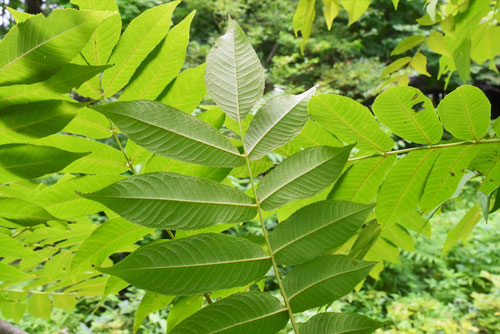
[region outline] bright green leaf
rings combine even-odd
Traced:
[[[51,316],[52,308],[52,303],[47,294],[37,293],[32,295],[28,300],[27,306],[28,312],[36,318],[40,318],[49,321]]]
[[[148,291],[143,297],[136,311],[134,320],[133,331],[134,334],[138,331],[142,323],[146,318],[150,314],[156,312],[166,307],[171,303],[175,296],[167,296]]]
[[[424,42],[425,38],[423,35],[413,35],[408,37],[401,41],[391,53],[391,55],[398,55],[415,47],[419,45],[423,42]]]

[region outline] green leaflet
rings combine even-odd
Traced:
[[[52,147],[44,146],[37,146],[29,144],[7,144],[5,145],[0,145],[0,182],[8,182],[14,179],[35,179],[39,177],[59,171],[74,161],[88,154],[89,153],[78,153],[70,152]]]
[[[500,186],[500,179],[495,175],[499,175],[500,167],[500,144],[489,144],[481,147],[476,156],[472,161],[469,168],[480,173],[485,176],[479,189],[479,190],[488,195]]]
[[[51,77],[44,81],[31,84],[23,84],[8,86],[4,86],[0,87],[0,109],[11,105],[22,104],[33,102],[51,100],[64,100],[70,102],[76,102],[67,96],[62,94],[68,93],[73,88],[79,87],[82,83],[91,78],[98,73],[110,67],[108,66],[84,66],[69,63],[65,65]]]
[[[125,179],[125,177],[120,175],[88,175],[64,180],[59,180],[59,182],[37,193],[33,198],[33,202],[43,207],[54,216],[63,219],[69,219],[83,216],[106,210],[106,207],[99,203],[85,199],[74,192],[76,191],[84,193],[96,191],[120,180]]]
[[[186,55],[186,50],[189,40],[189,33],[191,22],[195,14],[195,10],[182,21],[171,29],[165,38],[148,57],[139,68],[124,92],[120,97],[120,101],[143,100],[155,100],[169,83],[177,76],[182,68]]]
[[[22,242],[6,234],[0,233],[0,254],[2,254],[2,257],[7,257],[13,260],[19,259],[23,260],[26,258],[40,262],[41,262],[47,259],[38,253],[24,246]]]
[[[201,295],[182,297],[178,299],[169,311],[167,322],[167,331],[170,333],[178,323],[179,323],[196,312],[200,310],[203,304],[203,296]]]
[[[368,8],[371,2],[371,0],[341,0],[342,5],[348,13],[349,15],[349,23],[347,24],[351,25],[357,21],[364,13]]]
[[[377,206],[375,210],[377,218],[384,227],[389,227],[400,219],[408,212],[416,207],[419,201],[430,171],[439,153],[434,150],[427,150],[425,151],[413,151],[405,157],[398,161],[390,171],[381,187],[377,197]]]
[[[70,0],[71,4],[78,6],[80,10],[104,11],[118,11],[118,8],[116,3],[115,0],[101,0],[97,1],[93,0]]]
[[[390,137],[384,133],[368,109],[359,103],[347,97],[338,95],[328,94],[312,96],[309,105],[309,112],[313,118],[321,124],[326,129],[343,141],[350,144],[356,143],[356,148],[364,152],[388,151],[392,149],[394,144]]]
[[[142,173],[169,172],[202,178],[218,182],[222,182],[231,171],[231,168],[218,168],[198,165],[170,159],[158,155],[154,155],[146,161]]]
[[[108,145],[95,141],[71,135],[59,135],[59,134],[43,138],[36,141],[36,143],[53,147],[72,152],[80,152],[88,154],[82,158],[75,161],[62,170],[62,172],[69,173],[78,173],[102,175],[119,174],[129,170],[120,151]]]
[[[53,295],[52,300],[54,307],[61,309],[67,310],[68,311],[72,311],[75,307],[78,301],[77,300],[73,295],[65,294],[55,294],[57,295]]]
[[[385,91],[376,98],[372,108],[378,120],[389,128],[392,132],[408,141],[423,144],[434,144],[440,141],[443,133],[442,127],[439,121],[431,100],[424,95],[420,90],[412,87],[394,87]]]
[[[335,200],[350,201],[367,204],[372,203],[386,175],[393,165],[396,160],[396,155],[386,155],[388,156],[377,157],[356,161],[346,170],[336,183],[328,197]]]
[[[296,212],[286,220],[278,225],[270,235],[270,241],[276,261],[281,264],[292,265],[297,264],[321,255],[342,245],[358,230],[365,221],[373,206],[347,202],[338,202],[326,200],[306,206]]]
[[[271,265],[269,259],[260,247],[244,239],[220,234],[200,234],[183,239],[155,244],[139,248],[125,259],[112,267],[106,268],[99,268],[102,272],[119,277],[138,287],[163,294],[172,295],[191,295],[244,285],[263,277]]]
[[[244,138],[245,151],[251,160],[257,160],[290,141],[299,133],[305,125],[309,117],[307,110],[307,105],[311,97],[316,92],[316,86],[299,95],[282,95],[271,100],[262,107],[252,120],[248,128]]]
[[[171,16],[175,8],[181,1],[174,1],[147,10],[133,20],[122,35],[118,43],[114,49],[109,59],[109,63],[115,65],[104,73],[102,79],[102,85],[104,96],[112,96],[127,84],[132,77],[135,71],[147,56],[161,41],[166,35],[171,23]]]
[[[183,111],[190,114],[193,112],[205,96],[207,91],[204,80],[205,64],[202,64],[194,68],[187,69],[177,76],[171,85],[158,97],[158,101]]]
[[[294,200],[310,197],[314,195],[334,182],[340,174],[349,156],[352,146],[347,146],[339,148],[335,148],[326,146],[319,146],[306,149],[288,158],[275,168],[260,181],[257,191],[257,195],[264,210],[272,210]]]
[[[94,230],[90,236],[83,242],[77,250],[71,264],[71,270],[75,273],[79,273],[85,270],[89,270],[93,266],[100,266],[107,257],[120,250],[124,247],[134,243],[140,240],[146,235],[152,232],[150,229],[132,224],[121,218],[116,218],[107,221]]]
[[[69,9],[59,9],[53,11],[50,16],[46,18],[41,14],[33,16],[23,22],[16,25],[11,29],[0,43],[0,52],[3,56],[0,60],[0,85],[6,85],[24,83],[31,83],[44,80],[56,72],[65,64],[70,62],[86,44],[90,36],[103,19],[109,16],[110,12],[96,12],[80,11]],[[53,50],[57,50],[56,55]]]
[[[77,134],[91,138],[96,139],[103,139],[108,138],[112,135],[109,120],[102,114],[87,107],[79,111],[77,115],[72,120],[63,130],[63,132]]]
[[[491,111],[491,105],[488,99],[480,89],[473,86],[466,85],[457,88],[443,99],[438,106],[438,112],[444,127],[455,137],[465,140],[472,140],[476,141],[480,139],[487,133],[490,121]]]
[[[294,144],[302,148],[306,148],[315,146],[324,145],[336,147],[344,146],[343,143],[326,130],[317,122],[310,118],[307,122],[305,126],[302,130],[291,142],[291,144]]]
[[[288,274],[283,281],[283,285],[290,302],[293,312],[301,312],[316,307],[328,304],[352,291],[356,285],[366,277],[375,264],[374,262],[369,262],[353,259],[347,256],[341,255],[328,255],[320,257],[296,267]]]
[[[373,332],[384,325],[384,323],[378,322],[356,313],[333,313],[328,312],[324,313],[318,314],[305,323],[300,328],[300,334],[316,334],[320,333],[337,334],[345,333],[358,334],[368,334]]]
[[[339,5],[338,0],[323,0],[323,9],[325,20],[329,31],[331,29],[333,21],[338,14],[339,10]]]
[[[255,104],[262,96],[264,88],[264,72],[259,59],[240,26],[233,20],[230,17],[226,34],[219,38],[207,56],[206,63],[205,80],[207,89],[210,95],[217,105],[232,119],[237,122],[242,122]]]
[[[400,250],[392,243],[383,238],[378,238],[373,244],[364,258],[364,260],[371,261],[387,261],[392,263],[401,264],[400,254]]]
[[[18,11],[12,8],[8,7],[3,7],[7,9],[16,23],[20,23],[25,21],[34,15],[27,13],[20,11]]]
[[[43,294],[34,294],[29,297],[27,304],[27,308],[29,313],[36,318],[40,318],[49,321],[51,316],[52,308],[52,303],[47,294],[41,293]]]
[[[30,275],[22,271],[11,265],[6,264],[4,263],[0,263],[0,277],[2,278],[2,282],[20,282],[28,280],[34,278],[34,275]]]
[[[431,227],[430,222],[415,210],[411,210],[399,220],[399,224],[400,224],[407,229],[415,232],[419,234],[423,234],[430,238],[431,236]]]
[[[150,314],[158,311],[166,307],[171,303],[175,296],[167,296],[148,291],[143,297],[136,311],[134,320],[133,331],[134,334],[137,332],[142,323],[146,318]]]
[[[120,102],[93,107],[93,108],[108,117],[131,139],[136,143],[152,152],[171,158],[203,165],[219,167],[231,167],[243,164],[243,159],[234,145],[216,129],[195,117],[173,108],[157,102],[147,101],[132,101],[128,102]]]
[[[407,51],[417,46],[425,41],[425,36],[421,35],[413,35],[408,37],[401,41],[391,53],[391,57],[393,55],[398,55]]]
[[[301,52],[304,53],[304,47],[308,40],[310,36],[312,29],[312,25],[314,21],[316,15],[315,8],[316,0],[299,0],[296,11],[293,18],[293,26],[295,35],[299,37],[299,31],[302,38],[300,45]]]
[[[435,163],[426,182],[425,187],[419,206],[424,212],[429,212],[439,205],[452,197],[463,176],[467,173],[466,169],[478,151],[477,147],[471,145],[469,146],[450,147],[440,150],[440,154]]]
[[[216,182],[194,177],[171,173],[152,173],[134,177],[118,182],[99,191],[81,196],[100,202],[119,214],[126,219],[134,223],[154,228],[185,229],[198,229],[221,223],[236,223],[251,219],[256,216],[256,210],[249,197],[239,190]]]
[[[381,235],[382,237],[398,247],[399,248],[409,252],[415,252],[415,242],[412,236],[402,225],[398,224],[394,224],[388,228],[382,230]]]
[[[256,333],[263,334],[272,334],[276,333],[284,327],[288,321],[287,311],[283,308],[278,300],[267,293],[253,291],[234,295],[207,306],[179,324],[171,331],[171,334],[209,334],[213,333],[236,334],[252,334]]]
[[[479,204],[475,204],[472,208],[467,211],[467,212],[459,222],[453,229],[449,231],[441,254],[443,258],[453,246],[460,240],[464,243],[466,242],[467,238],[475,225],[478,223],[481,218],[481,207]]]
[[[21,138],[25,136],[38,138],[47,136],[61,131],[76,115],[78,111],[82,109],[84,105],[78,103],[74,103],[63,101],[44,101],[12,106],[0,110],[0,137],[9,138],[20,136]]]

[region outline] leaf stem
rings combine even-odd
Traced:
[[[125,151],[117,135],[117,131],[112,122],[108,118],[108,120],[110,124],[110,130],[120,150],[126,161],[128,167],[132,173],[133,175],[137,175],[137,173],[131,161]]]
[[[291,321],[292,326],[295,334],[300,334],[300,333],[293,314],[288,297],[282,283],[276,260],[275,259],[273,250],[269,240],[267,229],[264,220],[262,210],[260,206],[260,202],[257,193],[255,183],[254,184],[249,158],[243,145],[244,156],[246,163],[250,181],[256,203],[256,207],[257,209],[262,231],[265,239],[266,244],[270,257],[274,273],[282,296]],[[243,140],[243,133],[241,125],[241,122],[239,122],[240,131],[240,135]]]
[[[361,160],[383,156],[408,153],[414,151],[432,149],[438,149],[451,147],[462,146],[474,145],[491,144],[500,143],[500,139],[490,139],[492,140],[474,141],[465,141],[452,143],[422,146],[404,149],[375,154],[358,157],[353,157],[355,158],[348,159],[348,162],[353,162]]]

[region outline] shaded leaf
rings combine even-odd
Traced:
[[[300,328],[300,332],[303,334],[319,334],[317,333],[334,334],[348,333],[357,334],[368,334],[383,326],[383,323],[372,320],[362,315],[355,313],[334,313],[327,312],[318,314],[305,323]]]

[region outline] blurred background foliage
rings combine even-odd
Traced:
[[[391,1],[374,0],[362,19],[349,27],[346,12],[341,12],[334,22],[331,31],[327,30],[323,16],[317,15],[314,25],[314,32],[301,55],[299,47],[300,40],[294,36],[291,22],[298,0],[185,0],[174,13],[173,22],[177,23],[195,8],[198,12],[192,25],[191,36],[185,68],[192,68],[202,63],[215,39],[223,33],[229,14],[243,26],[266,69],[266,91],[300,92],[320,83],[319,92],[344,94],[369,106],[382,87],[377,79],[390,61],[390,52],[402,39],[421,30],[414,20],[422,16],[424,1],[401,1],[396,14]],[[367,288],[346,297],[330,306],[330,310],[359,312],[375,319],[388,321],[388,325],[377,333],[500,333],[500,266],[498,262],[500,251],[500,214],[491,215],[487,225],[483,221],[476,226],[466,244],[457,244],[443,259],[440,254],[448,231],[452,229],[474,201],[474,182],[464,190],[465,195],[448,203],[443,209],[442,214],[431,219],[432,236],[417,235],[414,252],[405,251],[401,252],[401,263],[388,264],[378,280],[367,279]],[[135,312],[144,292],[130,287],[117,296],[108,297],[98,311],[93,313],[100,300],[85,299],[70,313],[56,309],[50,322],[26,316],[19,325],[29,333],[130,333]],[[41,11],[45,14],[58,7],[72,7],[67,0],[3,0],[3,4],[24,11]],[[125,28],[132,19],[144,10],[169,1],[163,0],[117,0]],[[438,67],[437,58],[431,56],[428,64],[432,79],[415,75],[409,83],[427,93],[444,94],[444,83],[435,79]],[[474,65],[471,70],[473,84],[500,92],[500,75]],[[151,314],[141,327],[142,333],[165,333],[167,309]],[[2,6],[0,36],[4,35],[12,24],[8,13]],[[459,82],[453,80],[447,89],[452,90]]]

